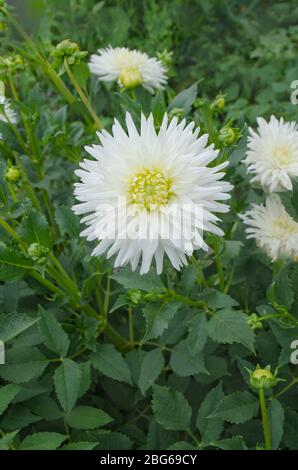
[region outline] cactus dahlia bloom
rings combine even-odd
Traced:
[[[12,109],[10,105],[8,100],[3,96],[0,95],[0,121],[7,122],[11,122],[9,123],[15,124],[17,119],[16,118],[16,114]],[[0,140],[2,137],[0,132],[0,134]]]
[[[218,152],[213,145],[207,145],[208,135],[198,136],[200,129],[194,129],[194,122],[187,125],[184,119],[180,124],[175,116],[169,123],[166,113],[158,133],[155,129],[152,114],[147,120],[142,114],[140,133],[137,129],[130,114],[126,114],[126,132],[116,119],[111,134],[104,130],[98,133],[101,143],[85,149],[94,159],[84,159],[76,173],[81,181],[75,184],[75,195],[79,203],[72,208],[77,215],[84,214],[83,221],[88,227],[80,234],[90,240],[99,240],[92,254],[100,255],[106,252],[108,258],[117,254],[114,267],[120,267],[130,263],[133,270],[140,264],[140,274],[148,272],[154,257],[158,274],[162,271],[163,260],[165,253],[176,270],[187,263],[187,257],[197,248],[209,249],[201,237],[204,230],[220,235],[224,233],[216,225],[218,218],[214,213],[227,212],[230,208],[223,202],[231,196],[227,193],[233,188],[230,183],[221,181],[224,175],[221,170],[226,167],[227,162],[212,167],[206,166],[217,158]]]
[[[298,224],[286,211],[280,199],[277,195],[272,195],[267,198],[265,206],[261,205],[253,204],[252,209],[240,216],[247,226],[246,230],[247,238],[254,238],[258,246],[263,249],[273,262],[282,257],[288,257],[297,260],[298,254]]]
[[[298,131],[296,122],[284,122],[282,117],[279,121],[272,115],[268,123],[262,118],[257,118],[258,126],[257,132],[250,128],[249,130],[250,134],[248,138],[248,148],[245,159],[243,161],[247,166],[248,172],[255,175],[252,180],[261,184],[264,188],[270,192],[288,190],[292,189],[291,177],[298,176]]]
[[[165,74],[166,69],[162,62],[155,58],[150,58],[148,55],[137,50],[129,50],[128,48],[118,47],[115,48],[109,47],[104,49],[100,49],[97,54],[93,54],[89,63],[90,70],[93,74],[98,75],[99,79],[103,81],[112,81],[117,80],[120,85],[126,88],[134,88],[141,85],[152,93],[154,89],[162,89],[166,83],[167,79]]]

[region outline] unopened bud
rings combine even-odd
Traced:
[[[248,316],[247,321],[249,327],[253,330],[257,329],[261,329],[263,327],[262,322],[259,318],[257,314],[256,313],[252,313],[252,314]]]
[[[258,364],[257,367],[254,371],[250,371],[249,369],[245,369],[249,372],[250,378],[250,385],[254,388],[258,390],[262,388],[267,389],[269,389],[273,387],[279,382],[284,381],[283,379],[280,379],[276,377],[277,373],[276,369],[274,373],[271,372],[270,367],[271,366],[266,366],[265,368],[261,368]]]
[[[215,100],[211,103],[210,107],[212,110],[219,111],[219,112],[224,110],[226,101],[225,100],[225,96],[222,94],[220,94],[216,96]]]
[[[130,289],[128,292],[127,297],[130,303],[137,305],[141,300],[142,298],[142,291],[138,289]]]
[[[15,166],[12,166],[8,168],[5,173],[5,179],[10,183],[16,183],[21,177],[21,173],[19,169]]]
[[[47,256],[49,252],[49,249],[37,243],[32,243],[28,248],[27,252],[29,257],[39,265],[43,265],[46,264],[47,260]]]

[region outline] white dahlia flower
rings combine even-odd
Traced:
[[[179,125],[176,117],[169,122],[165,113],[160,129],[156,133],[152,115],[147,119],[142,115],[140,132],[138,132],[130,114],[126,114],[127,133],[116,119],[111,134],[104,130],[98,134],[102,144],[85,148],[94,160],[84,159],[76,173],[82,182],[75,184],[75,195],[79,203],[72,208],[77,215],[86,214],[81,221],[89,226],[80,234],[90,240],[100,240],[92,254],[100,255],[106,252],[108,258],[116,254],[115,267],[120,267],[130,263],[133,271],[141,261],[140,274],[147,273],[154,257],[158,274],[162,271],[163,259],[165,253],[178,271],[182,265],[187,264],[187,256],[199,247],[207,249],[202,237],[203,229],[218,235],[224,234],[216,225],[218,218],[213,212],[227,212],[230,208],[223,202],[230,197],[228,193],[232,187],[230,183],[221,181],[224,175],[221,171],[228,163],[210,167],[206,166],[217,157],[218,153],[213,144],[208,146],[208,134],[198,137],[199,129],[194,130],[194,121],[187,126],[184,119]]]
[[[252,209],[240,216],[247,226],[246,230],[247,238],[252,238],[256,240],[256,244],[265,251],[270,258],[274,261],[282,257],[288,257],[297,260],[298,254],[298,224],[286,211],[280,199],[277,195],[272,195],[267,197],[266,204],[262,205],[253,204]]]
[[[264,188],[270,192],[288,190],[292,189],[291,177],[298,176],[298,135],[297,124],[294,122],[284,122],[282,117],[279,121],[272,115],[268,123],[262,118],[257,118],[258,126],[257,132],[250,128],[249,130],[250,134],[248,138],[248,148],[245,159],[243,161],[247,166],[248,172],[255,174],[252,180],[261,184]]]
[[[16,114],[12,109],[9,102],[5,97],[0,95],[0,121],[7,122],[9,121],[10,123],[15,124],[17,120],[16,115]],[[0,132],[0,134],[0,140],[2,137]]]
[[[92,55],[89,64],[90,71],[95,74],[103,81],[112,81],[117,80],[120,85],[129,88],[134,88],[141,85],[152,93],[154,89],[162,89],[166,83],[166,69],[162,62],[155,58],[150,58],[148,55],[137,50],[132,50],[122,47],[115,48],[109,47],[107,48],[98,50],[98,54]]]

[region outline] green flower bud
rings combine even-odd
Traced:
[[[254,388],[258,390],[262,388],[267,389],[269,389],[273,387],[279,382],[284,381],[283,379],[280,379],[276,377],[278,370],[276,369],[274,373],[271,372],[270,367],[269,365],[264,368],[261,368],[258,364],[256,368],[254,371],[250,371],[250,370],[246,368],[246,369],[249,373],[250,377],[250,385]]]
[[[225,101],[225,95],[221,94],[218,94],[213,102],[211,103],[210,108],[215,111],[220,112],[224,110],[226,102]]]
[[[81,51],[77,43],[73,42],[68,39],[62,41],[54,47],[52,49],[51,56],[54,58],[53,65],[56,68],[60,68],[60,72],[64,71],[63,63],[65,58],[66,58],[68,65],[75,65],[80,63],[81,59],[83,59],[89,53],[86,51]]]
[[[19,169],[15,166],[12,166],[8,168],[5,173],[5,179],[10,183],[16,183],[21,177],[21,173]]]
[[[252,314],[248,316],[247,321],[247,322],[249,326],[252,330],[259,329],[263,328],[262,321],[260,321],[258,316],[256,313],[252,313]]]
[[[130,289],[128,292],[127,297],[130,303],[137,305],[142,299],[142,291],[138,289]]]
[[[165,49],[160,53],[161,52],[157,52],[157,57],[166,67],[170,67],[172,63],[172,61],[173,51],[169,51],[166,49]]]
[[[25,63],[23,58],[18,54],[14,54],[10,56],[0,56],[0,76],[3,77],[7,77],[8,75],[12,75],[23,70],[25,67]]]
[[[32,243],[28,248],[27,252],[29,257],[39,265],[43,265],[46,264],[47,260],[47,256],[49,252],[49,249],[37,243]]]
[[[143,81],[142,76],[138,68],[136,67],[124,67],[121,72],[119,76],[119,81],[121,85],[128,89],[132,89],[138,87],[142,82]]]
[[[144,300],[151,302],[155,302],[161,299],[161,294],[159,292],[153,291],[149,293],[143,295]]]
[[[220,142],[222,142],[224,146],[229,146],[233,144],[238,140],[241,135],[240,130],[237,128],[233,128],[232,125],[232,120],[230,120],[225,126],[220,129],[219,134],[219,138]]]

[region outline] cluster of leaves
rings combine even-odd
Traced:
[[[219,139],[219,131],[232,117],[253,120],[256,114],[270,112],[290,118],[296,110],[289,103],[287,80],[293,77],[297,59],[297,42],[294,25],[297,8],[294,2],[266,2],[268,16],[258,14],[264,2],[253,2],[252,7],[236,2],[198,1],[184,2],[71,0],[64,2],[48,0],[35,36],[36,50],[16,36],[10,27],[3,32],[2,54],[13,53],[13,43],[26,62],[26,67],[3,79],[19,117],[16,127],[0,120],[0,327],[0,340],[5,341],[6,363],[0,366],[0,449],[253,449],[264,445],[258,395],[250,386],[247,369],[253,370],[257,364],[279,368],[279,376],[286,381],[266,393],[273,448],[298,449],[297,367],[290,362],[291,344],[297,337],[298,313],[298,269],[295,263],[272,267],[268,259],[244,235],[238,214],[250,203],[261,201],[261,192],[251,185],[240,161],[244,156],[247,130],[240,119],[242,138],[227,144]],[[51,46],[67,38],[77,42],[90,53],[107,44],[134,46],[152,53],[173,50],[173,76],[168,89],[153,96],[138,88],[134,98],[90,77],[83,55],[69,64],[79,85],[92,97],[96,110],[108,129],[115,115],[121,120],[128,109],[137,123],[142,109],[145,114],[152,112],[158,127],[165,111],[196,121],[221,150],[219,160],[231,160],[227,177],[235,186],[230,212],[223,220],[224,239],[206,236],[211,249],[207,254],[197,253],[192,264],[178,273],[166,263],[161,277],[152,272],[142,277],[129,269],[113,270],[113,261],[90,257],[92,246],[79,239],[79,221],[71,211],[74,170],[81,158],[83,146],[96,140],[94,126],[79,100],[68,103],[60,93],[62,85],[51,66]],[[294,217],[298,218],[298,187],[295,183],[293,192],[286,195],[283,202]],[[12,163],[20,169],[20,179],[13,182],[4,177]],[[214,105],[219,89],[226,95],[226,106]],[[66,76],[61,81],[77,96]]]

